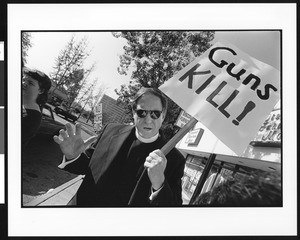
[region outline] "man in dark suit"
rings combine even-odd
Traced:
[[[77,193],[77,206],[90,206],[99,207],[108,206],[112,207],[137,206],[177,206],[182,204],[181,193],[181,179],[183,175],[185,160],[178,150],[174,148],[165,156],[160,149],[164,146],[166,142],[160,130],[167,111],[167,100],[159,90],[151,88],[142,88],[137,94],[132,105],[134,122],[134,125],[108,124],[97,137],[92,137],[84,142],[80,136],[81,131],[80,124],[75,124],[75,132],[70,124],[66,124],[66,130],[61,130],[60,135],[54,137],[54,141],[58,143],[64,155],[63,161],[59,167],[73,173],[86,175]]]

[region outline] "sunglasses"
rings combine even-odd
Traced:
[[[161,115],[162,111],[156,110],[145,110],[139,109],[134,111],[136,112],[138,117],[140,118],[144,118],[146,117],[148,113],[150,113],[150,117],[153,119],[158,119]]]

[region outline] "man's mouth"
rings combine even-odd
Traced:
[[[153,129],[150,127],[144,127],[143,129],[146,131],[151,131]]]

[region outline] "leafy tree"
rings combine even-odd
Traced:
[[[129,85],[122,85],[120,89],[115,91],[118,95],[118,102],[125,103],[128,110],[128,122],[132,121],[130,105],[131,99],[141,87],[152,87],[157,88],[192,61],[199,56],[211,46],[210,42],[214,39],[214,31],[138,31],[140,32],[131,31],[129,32],[115,32],[111,34],[116,37],[122,37],[127,40],[127,44],[124,48],[124,54],[120,56],[120,66],[118,72],[125,75],[131,72],[131,80]],[[181,110],[170,98],[168,104],[169,104],[167,116],[162,127],[167,138],[171,138],[178,129],[173,126]]]
[[[87,48],[87,39],[83,38],[77,42],[74,35],[73,35],[70,40],[65,47],[65,48],[61,50],[58,57],[56,58],[55,63],[54,70],[49,74],[54,83],[54,87],[50,94],[51,95],[58,89],[67,92],[68,98],[68,106],[70,107],[78,95],[81,88],[86,82],[88,75],[94,70],[95,64],[88,68],[84,68],[84,63],[90,54],[90,52]]]
[[[22,32],[21,37],[22,53],[22,63],[23,67],[27,62],[27,59],[28,53],[27,53],[30,47],[32,47],[31,37],[32,39],[31,33],[27,32]]]

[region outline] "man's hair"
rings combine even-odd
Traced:
[[[36,100],[37,104],[41,107],[47,102],[48,96],[48,91],[50,90],[51,86],[51,79],[44,73],[38,70],[26,68],[24,69],[23,70],[23,74],[28,76],[37,81],[38,81],[39,87],[43,92],[38,96]]]
[[[134,98],[133,97],[132,108],[134,110],[136,110],[137,104],[139,100],[142,96],[146,94],[150,94],[155,96],[159,98],[160,98],[162,106],[162,111],[165,112],[167,111],[167,106],[168,104],[167,99],[161,91],[155,88],[148,88],[142,87],[136,94]]]
[[[210,191],[197,196],[194,202],[190,203],[190,205],[194,205],[206,207],[278,207],[282,206],[281,176],[277,173],[265,172],[254,172],[249,175],[241,176],[237,174],[236,176],[228,179],[223,183],[212,189]]]

